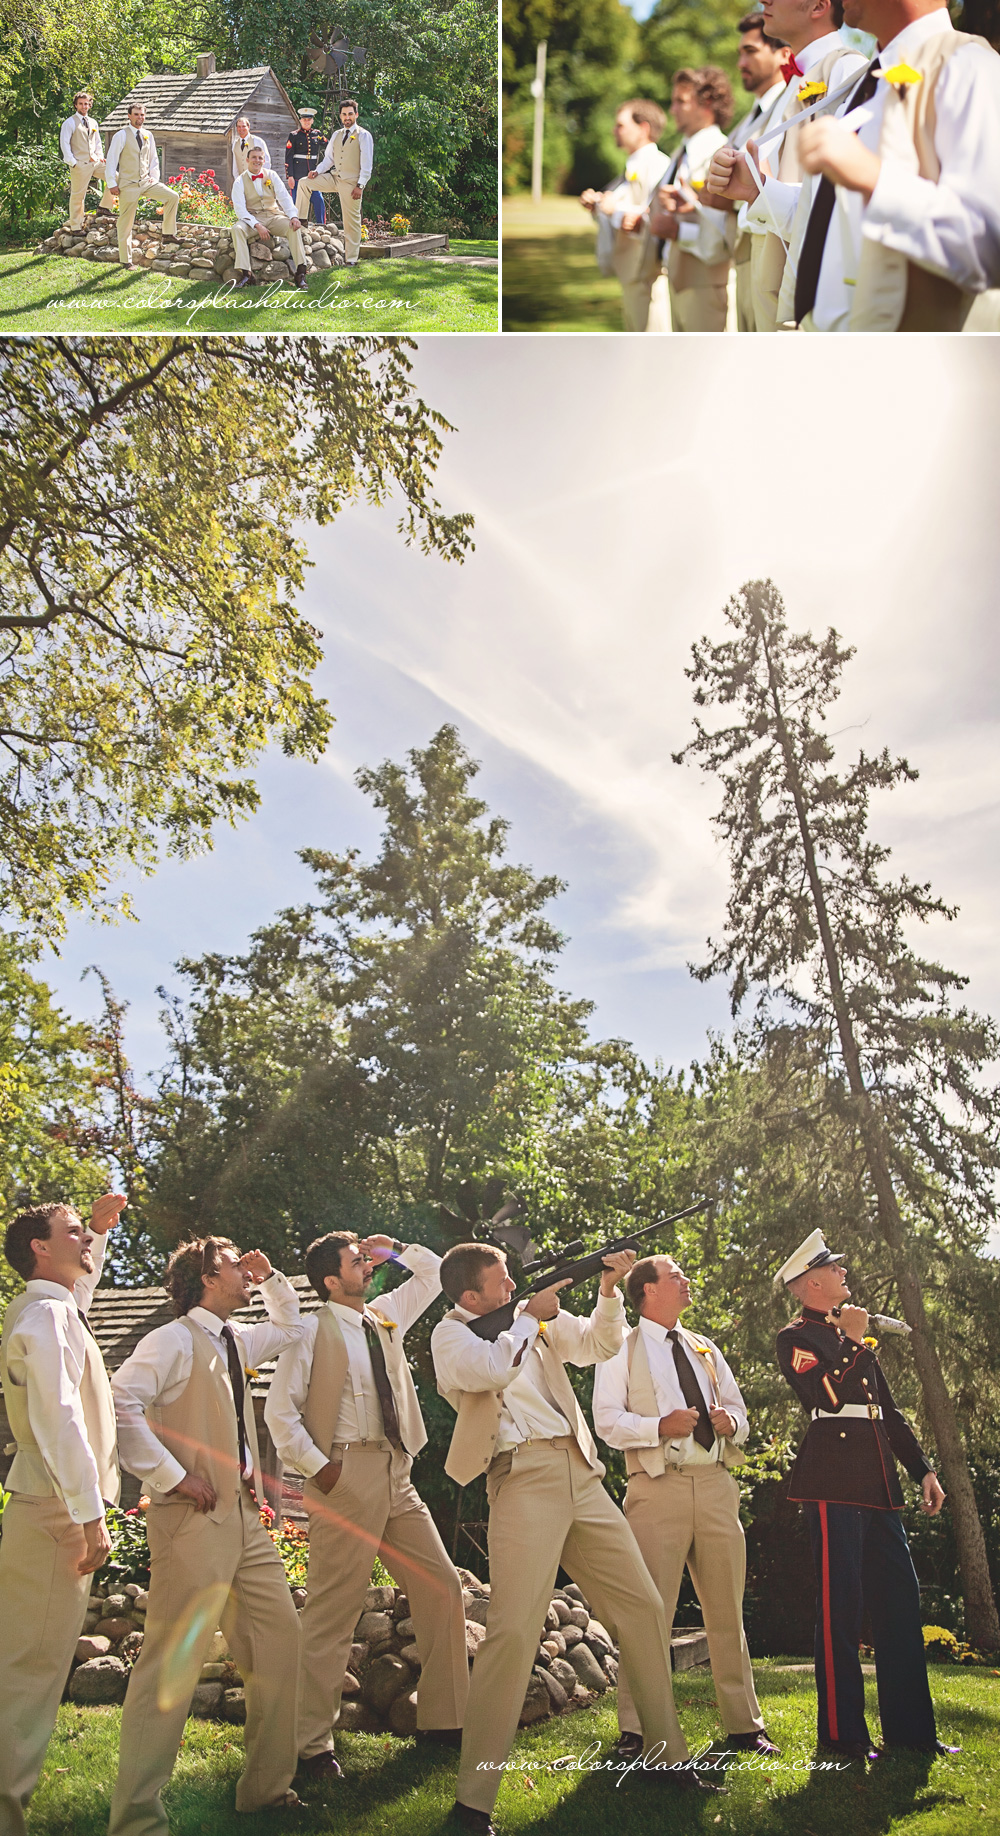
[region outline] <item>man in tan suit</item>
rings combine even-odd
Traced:
[[[723,130],[732,118],[733,102],[729,79],[718,66],[678,70],[674,76],[671,111],[684,139],[648,211],[651,234],[663,241],[663,260],[669,283],[672,331],[676,332],[724,332],[727,318],[729,257],[725,215],[703,203],[705,182],[714,152],[726,143]]]
[[[581,194],[580,204],[595,216],[598,227],[598,261],[604,273],[610,267],[622,285],[624,330],[644,333],[649,325],[652,290],[662,271],[657,243],[651,236],[645,216],[650,199],[672,163],[656,144],[666,127],[666,117],[657,103],[636,97],[621,104],[617,111],[614,129],[615,140],[626,156],[625,173],[604,191],[588,189]]]
[[[359,124],[357,102],[347,97],[340,106],[341,129],[331,134],[324,156],[314,172],[299,180],[296,190],[297,206],[304,220],[308,220],[312,191],[337,192],[340,201],[345,241],[345,265],[355,265],[359,259],[362,224],[362,202],[364,189],[370,177],[373,163],[373,143],[371,134]]]
[[[90,92],[80,91],[74,97],[74,113],[62,124],[60,132],[60,150],[70,175],[70,199],[69,220],[71,229],[82,229],[85,225],[85,209],[86,195],[90,185],[105,179],[105,160],[99,127],[88,115],[92,99]]]
[[[326,1778],[340,1774],[332,1740],[350,1648],[377,1552],[408,1598],[421,1665],[417,1723],[423,1737],[458,1745],[468,1692],[468,1666],[462,1586],[431,1517],[410,1481],[412,1461],[428,1439],[402,1343],[407,1329],[440,1293],[439,1258],[424,1245],[403,1246],[380,1234],[358,1242],[355,1233],[337,1231],[315,1241],[306,1252],[306,1273],[326,1306],[306,1320],[302,1340],[280,1356],[264,1413],[281,1459],[305,1476],[304,1501],[309,1519],[309,1593],[302,1613],[303,1661],[299,1716],[299,1775]],[[367,1302],[375,1267],[391,1258],[412,1271],[411,1279],[375,1305]]]
[[[295,266],[293,282],[301,290],[305,290],[307,283],[306,257],[301,237],[301,220],[280,176],[265,164],[265,153],[257,146],[249,152],[246,170],[237,178],[232,191],[232,200],[237,219],[232,229],[235,252],[235,265],[241,271],[237,287],[256,284],[252,269],[248,238],[251,231],[266,244],[274,237],[286,238]]]
[[[301,1634],[281,1558],[259,1519],[263,1493],[249,1375],[298,1338],[302,1330],[297,1293],[259,1250],[242,1255],[230,1241],[212,1236],[178,1246],[168,1264],[164,1282],[178,1318],[146,1335],[113,1377],[122,1463],[140,1479],[151,1500],[147,1514],[151,1578],[144,1645],[129,1682],[121,1723],[119,1771],[112,1802],[109,1836],[165,1836],[169,1823],[159,1794],[174,1765],[194,1687],[216,1627],[220,1624],[244,1681],[246,1693],[245,1761],[235,1794],[237,1811],[294,1808],[300,1802],[290,1787],[296,1765],[296,1707]],[[259,1287],[269,1318],[260,1324],[232,1326],[230,1315],[248,1304],[252,1288]]]
[[[624,1450],[629,1477],[625,1513],[662,1599],[667,1626],[671,1627],[686,1562],[703,1611],[716,1697],[729,1748],[776,1753],[766,1734],[755,1691],[741,1616],[746,1563],[744,1534],[739,1519],[739,1492],[729,1468],[742,1462],[748,1422],[743,1398],[723,1355],[711,1341],[678,1325],[690,1298],[690,1283],[670,1256],[653,1256],[636,1263],[626,1279],[626,1294],[641,1317],[615,1358],[598,1366],[595,1376],[594,1419],[598,1434],[611,1446]],[[626,1680],[619,1680],[620,1751],[627,1755],[642,1751],[640,1723]]]
[[[751,108],[730,134],[727,145],[739,151],[753,138],[766,130],[786,86],[781,69],[784,49],[780,41],[767,33],[763,13],[753,10],[739,21],[740,44],[738,63],[743,90],[755,98]],[[727,207],[727,241],[732,248],[736,283],[736,332],[756,332],[751,282],[751,232],[739,228],[737,218],[740,207],[735,201],[719,198],[716,193],[715,204]]]
[[[138,103],[129,109],[129,126],[114,135],[109,146],[106,167],[106,188],[103,204],[113,197],[118,199],[118,239],[119,261],[122,266],[132,267],[132,231],[139,200],[152,197],[163,204],[163,235],[171,238],[176,232],[179,192],[160,183],[160,168],[154,137],[144,129],[145,107]]]
[[[16,1452],[6,1483],[9,1491],[0,1543],[0,1621],[3,1627],[3,1658],[0,1664],[0,1836],[24,1836],[26,1808],[37,1781],[86,1612],[92,1576],[112,1550],[104,1510],[120,1497],[114,1410],[108,1375],[86,1316],[101,1272],[106,1236],[126,1202],[123,1195],[108,1195],[96,1201],[88,1230],[72,1207],[51,1203],[25,1211],[7,1228],[5,1258],[27,1285],[8,1305],[0,1339],[0,1375]]]
[[[560,1311],[557,1286],[533,1297],[494,1343],[476,1336],[468,1323],[505,1305],[514,1289],[503,1254],[482,1243],[450,1249],[441,1266],[442,1286],[455,1305],[433,1331],[431,1345],[438,1388],[458,1414],[445,1469],[460,1486],[485,1473],[490,1508],[489,1543],[491,1594],[485,1638],[475,1659],[458,1776],[456,1814],[463,1826],[483,1836],[493,1831],[491,1814],[520,1714],[545,1613],[561,1562],[605,1622],[615,1629],[646,1739],[648,1764],[661,1767],[653,1776],[676,1787],[710,1789],[691,1766],[673,1702],[669,1640],[662,1605],[630,1528],[600,1483],[604,1472],[563,1363],[585,1366],[614,1357],[622,1342],[626,1317],[617,1285],[636,1259],[630,1250],[606,1257],[597,1303],[588,1320]]]

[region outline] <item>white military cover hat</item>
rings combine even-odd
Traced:
[[[773,1286],[776,1293],[780,1292],[782,1285],[786,1285],[811,1269],[845,1260],[842,1253],[833,1252],[828,1248],[821,1230],[815,1229],[795,1250],[775,1276]]]

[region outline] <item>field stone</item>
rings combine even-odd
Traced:
[[[201,1718],[213,1718],[222,1703],[224,1692],[222,1683],[217,1681],[199,1682],[194,1689],[189,1710],[190,1715]]]
[[[358,1675],[361,1668],[367,1662],[369,1655],[369,1648],[367,1643],[355,1641],[351,1646],[348,1656],[348,1667]]]
[[[345,1674],[341,1690],[342,1696],[354,1696],[359,1694],[361,1686],[357,1678],[348,1670]]]
[[[395,1621],[395,1631],[398,1638],[406,1642],[415,1639],[415,1630],[414,1623],[411,1617],[406,1617]]]
[[[570,1582],[560,1591],[570,1600],[574,1600],[589,1611],[589,1603],[586,1599],[582,1591],[577,1584]]]
[[[578,1605],[570,1610],[569,1624],[579,1627],[581,1631],[585,1632],[590,1620],[590,1615],[587,1609]]]
[[[383,1730],[378,1717],[359,1699],[342,1702],[337,1722],[338,1729],[343,1732],[377,1733]]]
[[[558,1597],[553,1599],[552,1604],[556,1617],[557,1626],[563,1626],[570,1623],[573,1610],[564,1599]],[[548,1621],[548,1616],[546,1616],[546,1624]]]
[[[557,1604],[554,1600],[550,1605],[546,1612],[543,1624],[543,1629],[547,1632],[557,1630],[561,1623],[560,1615],[558,1609]]]
[[[390,1638],[394,1628],[388,1612],[366,1610],[359,1620],[355,1629],[356,1640],[373,1644]]]
[[[413,1674],[409,1666],[400,1658],[389,1653],[374,1660],[367,1670],[362,1687],[362,1695],[368,1707],[381,1717],[385,1717],[397,1696],[412,1685]]]
[[[604,1670],[609,1682],[612,1686],[616,1686],[618,1682],[619,1670],[619,1664],[617,1659],[613,1656],[606,1656],[603,1661]]]
[[[576,1702],[578,1706],[585,1706],[589,1705],[591,1699],[590,1694],[585,1685],[578,1681],[573,1689],[572,1700]]]
[[[80,1664],[73,1673],[70,1683],[70,1699],[76,1703],[94,1704],[121,1703],[124,1699],[129,1674],[127,1666],[116,1656],[102,1655]]]
[[[466,1620],[466,1650],[470,1662],[474,1659],[480,1645],[485,1637],[485,1626],[481,1626],[477,1622]]]
[[[569,1706],[569,1694],[557,1678],[553,1676],[551,1670],[537,1669],[534,1674],[541,1677],[548,1691],[552,1712],[561,1713]]]
[[[312,259],[317,270],[328,270],[332,268],[332,263],[330,255],[324,249],[320,249],[314,252]]]
[[[588,1689],[602,1694],[607,1689],[607,1679],[602,1666],[586,1644],[582,1642],[569,1653],[569,1662],[575,1672],[578,1679]]]
[[[123,1616],[101,1618],[95,1629],[95,1636],[107,1638],[111,1644],[116,1644],[128,1634],[133,1628],[131,1618]]]
[[[119,1647],[117,1655],[124,1661],[133,1665],[141,1651],[144,1640],[144,1634],[142,1630],[134,1630],[126,1636]]]
[[[123,1592],[117,1591],[108,1594],[104,1600],[104,1612],[106,1617],[110,1618],[126,1613],[129,1609],[131,1602]]]
[[[519,1718],[519,1725],[524,1726],[547,1717],[552,1711],[549,1690],[543,1676],[533,1671],[530,1679]]]
[[[307,1597],[307,1589],[300,1587],[296,1587],[291,1590],[291,1598],[294,1606],[300,1610],[305,1604]]]
[[[490,1603],[488,1599],[472,1599],[466,1609],[466,1618],[468,1622],[485,1626]]]
[[[81,1636],[77,1641],[74,1660],[78,1663],[106,1655],[110,1649],[110,1641],[106,1636],[96,1635],[90,1636]]]
[[[554,1658],[548,1669],[547,1675],[557,1681],[568,1694],[572,1694],[578,1679],[574,1667],[564,1658]]]
[[[536,1652],[534,1661],[535,1667],[540,1666],[547,1669],[550,1664],[551,1660],[551,1654],[545,1650],[544,1645],[540,1645]]]
[[[561,1629],[563,1638],[568,1652],[583,1640],[584,1635],[579,1627],[571,1624],[566,1624]]]
[[[397,1697],[391,1706],[388,1717],[390,1729],[400,1737],[409,1737],[417,1732],[417,1695],[415,1690]]]
[[[201,1683],[222,1681],[227,1668],[225,1662],[208,1662],[202,1665],[199,1680]]]
[[[245,1691],[242,1687],[224,1690],[219,1712],[224,1720],[234,1723],[246,1723],[246,1708]]]
[[[584,1640],[593,1653],[600,1659],[613,1654],[615,1648],[613,1640],[605,1627],[595,1619],[591,1618],[584,1632]]]
[[[421,1668],[421,1660],[419,1650],[415,1642],[401,1646],[399,1656],[414,1670],[418,1672]]]
[[[394,1620],[398,1622],[410,1617],[410,1604],[408,1598],[403,1592],[396,1597],[392,1611]]]

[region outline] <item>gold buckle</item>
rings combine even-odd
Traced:
[[[880,1418],[881,1412],[880,1405],[870,1403],[867,1405],[869,1418],[874,1421]]]

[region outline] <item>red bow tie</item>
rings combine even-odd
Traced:
[[[781,64],[781,76],[787,84],[793,76],[800,76],[805,75],[797,60],[790,50],[786,49],[783,54]]]

